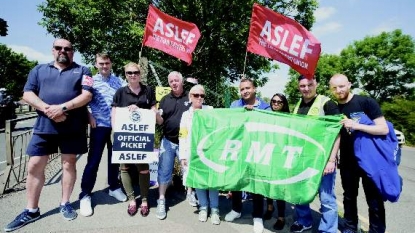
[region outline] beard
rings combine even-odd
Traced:
[[[65,53],[63,53],[59,55],[56,59],[57,62],[61,64],[68,65],[70,64],[70,60],[68,55]]]

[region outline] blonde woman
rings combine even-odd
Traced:
[[[156,110],[156,104],[155,93],[153,89],[141,83],[140,68],[138,64],[134,63],[128,63],[124,68],[128,83],[128,85],[117,90],[116,94],[114,96],[112,112],[112,123],[114,123],[115,107],[127,107],[131,112],[139,108]],[[149,165],[147,164],[120,164],[121,172],[121,180],[129,201],[127,212],[130,216],[134,216],[137,212],[138,208],[136,203],[131,174],[128,170],[137,168],[139,181],[141,199],[140,214],[145,217],[149,214],[149,209],[147,200],[149,191],[150,180]]]
[[[179,157],[183,170],[184,170],[183,179],[185,182],[189,163],[191,146],[190,138],[191,140],[192,121],[194,112],[200,109],[205,109],[210,107],[203,105],[204,100],[205,96],[205,91],[203,85],[195,85],[190,89],[189,94],[189,99],[191,103],[191,106],[188,111],[184,112],[181,119],[180,125],[179,144],[180,144],[179,151]],[[198,198],[200,207],[199,210],[199,221],[206,222],[208,217],[208,209],[210,206],[211,219],[211,223],[215,225],[220,225],[219,208],[218,209],[219,201],[219,191],[210,189],[209,190],[201,189],[196,189],[196,193]]]

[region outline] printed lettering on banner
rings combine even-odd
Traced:
[[[196,25],[192,23],[183,21],[162,12],[152,5],[150,5],[146,23],[145,33],[143,43],[146,46],[158,49],[166,53],[185,61],[189,66],[192,62],[192,54],[200,37],[200,32]]]
[[[115,120],[115,124],[113,128],[114,133],[112,163],[151,163],[158,160],[158,153],[154,151],[155,119],[155,115],[154,111],[146,109],[138,109],[135,111],[129,111],[127,107],[122,108],[116,108]]]
[[[321,43],[306,29],[299,23],[292,19],[273,11],[270,9],[255,3],[253,8],[247,47],[247,50],[253,53],[282,62],[289,65],[292,68],[308,78],[312,78],[314,74],[321,51]]]

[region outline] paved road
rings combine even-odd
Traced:
[[[151,190],[150,197],[150,215],[144,219],[139,214],[131,218],[126,214],[127,203],[119,203],[107,195],[106,184],[106,161],[102,161],[93,198],[95,214],[90,217],[79,216],[76,220],[68,222],[62,219],[58,211],[61,172],[59,161],[55,160],[48,168],[47,179],[40,202],[43,218],[15,232],[128,232],[166,232],[170,233],[181,232],[213,232],[217,233],[252,232],[252,219],[250,218],[251,202],[244,202],[243,217],[233,223],[222,222],[220,226],[213,226],[210,222],[202,223],[198,222],[197,210],[184,201],[184,196],[173,192],[170,193],[170,208],[167,219],[163,221],[158,220],[154,215],[155,211],[157,189]],[[400,173],[404,180],[404,189],[399,203],[386,203],[387,215],[387,233],[397,233],[414,232],[415,224],[413,220],[415,197],[415,166],[413,162],[415,158],[415,148],[404,148]],[[20,191],[5,195],[0,200],[1,211],[0,227],[4,226],[16,216],[25,206],[25,191]],[[79,202],[75,199],[80,191],[80,180],[86,161],[86,154],[78,157],[78,178],[72,198],[75,208],[79,210]],[[367,206],[363,197],[363,192],[361,190],[359,200],[359,210],[361,217],[362,227],[367,230]],[[220,210],[222,218],[230,209],[230,201],[224,197],[220,197]],[[311,205],[314,211],[315,226],[311,232],[317,232],[319,215],[318,211],[319,207],[318,201],[316,199]],[[288,232],[289,225],[293,222],[293,207],[288,204],[286,213],[287,217],[286,226],[282,232]],[[342,210],[342,190],[340,186],[340,175],[337,176],[336,190],[341,216]],[[273,232],[272,227],[275,219],[265,222],[266,232]]]

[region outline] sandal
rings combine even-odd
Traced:
[[[144,217],[148,216],[150,211],[149,210],[148,206],[141,205],[140,208],[140,214]]]
[[[137,205],[133,205],[129,204],[128,207],[127,212],[130,216],[134,216],[137,212]]]

